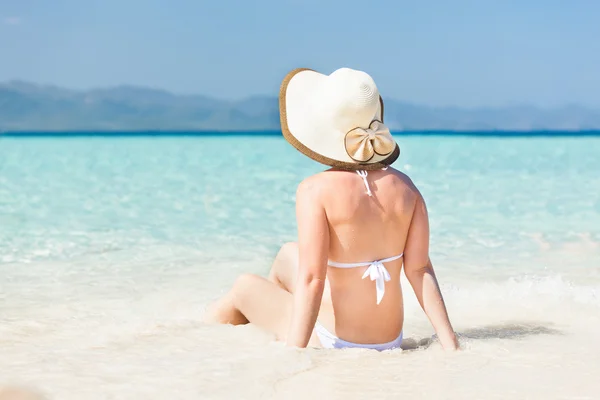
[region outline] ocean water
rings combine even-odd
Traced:
[[[266,274],[280,245],[295,238],[294,196],[296,185],[305,177],[322,169],[277,137],[0,138],[0,383],[36,387],[52,399],[200,399],[316,398],[339,399],[390,398],[463,399],[467,398],[600,399],[600,137],[570,138],[487,138],[397,135],[403,153],[393,166],[407,173],[422,191],[430,210],[432,257],[455,329],[461,335],[462,352],[444,353],[436,342],[410,350],[380,353],[363,350],[288,349],[254,326],[206,326],[201,321],[205,306],[224,292],[241,272]],[[434,333],[407,284],[405,334],[408,345],[426,342]]]

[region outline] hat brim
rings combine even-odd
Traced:
[[[303,71],[315,71],[307,68],[298,68],[287,74],[282,83],[279,96],[279,101],[281,128],[283,136],[292,146],[305,155],[314,160],[322,164],[340,169],[349,170],[377,170],[387,167],[397,160],[400,154],[400,149],[397,143],[391,154],[384,159],[376,162],[347,162],[333,159],[320,154],[309,148],[298,140],[290,130],[288,125],[286,103],[286,95],[288,86],[293,77],[297,74]],[[383,101],[380,95],[381,117],[383,123],[384,107]]]

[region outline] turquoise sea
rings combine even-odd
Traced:
[[[307,394],[328,398],[363,398],[368,395],[407,396],[422,398],[599,398],[600,348],[597,339],[600,332],[600,136],[570,137],[493,137],[426,135],[409,135],[395,134],[402,153],[394,167],[410,175],[424,196],[430,212],[432,258],[456,329],[462,336],[464,351],[454,355],[444,354],[435,343],[419,350],[383,354],[357,351],[289,350],[252,327],[204,326],[200,321],[205,305],[224,291],[240,272],[266,273],[279,246],[295,238],[294,194],[297,184],[305,177],[325,168],[299,154],[279,136],[240,135],[189,137],[0,137],[0,383],[15,382],[37,387],[55,399],[178,398],[305,398]],[[405,336],[418,342],[434,333],[407,286]]]

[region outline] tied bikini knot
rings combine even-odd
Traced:
[[[361,279],[365,279],[367,276],[370,277],[371,281],[375,281],[376,285],[377,300],[377,304],[379,305],[385,293],[385,282],[391,280],[391,276],[381,261],[374,261],[368,268],[363,275]]]
[[[349,156],[355,161],[364,162],[369,161],[376,154],[383,156],[388,155],[395,149],[396,144],[392,136],[388,127],[378,120],[373,120],[368,128],[357,128],[353,129],[346,134],[345,141],[346,150]]]

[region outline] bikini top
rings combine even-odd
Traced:
[[[368,267],[361,279],[365,279],[368,275],[372,281],[375,281],[376,285],[377,304],[379,305],[385,293],[385,282],[391,280],[391,276],[385,267],[384,263],[396,260],[403,257],[403,253],[399,254],[399,255],[383,259],[370,262],[348,263],[340,263],[331,261],[327,261],[329,266],[339,268],[343,268]],[[363,180],[369,196],[373,196],[367,180],[367,171],[358,170],[357,173]]]
[[[370,262],[348,263],[340,263],[331,261],[327,261],[329,266],[339,268],[343,268],[368,267],[362,277],[364,280],[368,275],[372,281],[375,281],[376,287],[377,304],[379,305],[385,293],[385,282],[391,280],[391,277],[387,269],[385,268],[384,263],[399,259],[404,256],[402,254],[395,256]]]

